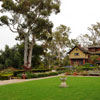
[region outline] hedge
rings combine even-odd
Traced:
[[[38,74],[30,72],[31,73],[25,73],[26,75],[27,80],[28,79],[33,78],[37,78],[50,76],[58,75],[58,72],[54,72],[44,73],[38,73]],[[17,75],[18,78],[22,78],[22,74],[21,73]]]
[[[90,70],[93,70],[97,67],[82,67],[82,70],[88,70],[86,71]]]
[[[11,79],[9,78],[13,76],[13,74],[0,74],[0,80],[6,80]]]
[[[51,71],[51,69],[32,69],[31,72],[37,73],[41,73]],[[17,70],[19,71],[14,71],[13,74],[14,76],[18,76],[17,75],[22,73],[26,71],[22,70]]]

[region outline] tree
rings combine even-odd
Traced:
[[[52,34],[52,41],[50,41],[49,45],[48,43],[48,48],[51,52],[51,54],[54,58],[53,57],[53,61],[56,61],[56,65],[57,64],[60,66],[62,62],[62,60],[64,57],[65,55],[66,57],[66,48],[69,47],[70,43],[69,37],[70,29],[70,28],[64,25],[59,25],[61,26],[58,26]]]
[[[71,64],[70,63],[69,55],[66,55],[63,60],[63,66],[67,66]]]
[[[71,39],[69,44],[69,48],[72,49],[74,46],[79,45],[79,41],[76,39]]]
[[[87,47],[92,44],[90,40],[89,39],[89,35],[87,34],[82,34],[76,38],[79,39],[77,41],[79,42],[77,43],[84,47]]]
[[[8,45],[5,46],[5,50],[4,51],[0,50],[0,69],[11,67],[18,68],[16,69],[21,69],[23,66],[23,59],[24,51],[23,53],[24,49],[24,43],[20,43],[22,44],[17,44],[11,48],[10,49]],[[43,64],[41,56],[45,55],[44,54],[44,51],[43,46],[38,45],[34,45],[33,49],[32,62],[32,67],[36,68],[40,67],[41,64]]]
[[[88,36],[90,42],[91,40],[93,46],[94,45],[100,45],[100,23],[95,23],[97,24],[92,24],[90,28],[87,29],[92,33],[90,34],[92,35]]]
[[[90,33],[91,34],[88,34],[80,35],[78,38],[79,43],[84,46],[86,47],[90,45],[92,46],[93,44],[93,46],[100,45],[100,23],[95,23],[97,24],[92,24],[91,27],[88,28],[88,29]]]
[[[49,17],[54,11],[56,14],[60,11],[59,8],[60,4],[60,0],[1,0],[2,3],[1,8],[2,6],[1,13],[5,14],[7,15],[2,15],[0,19],[1,23],[0,26],[4,25],[8,26],[11,31],[15,33],[18,33],[18,37],[16,39],[20,40],[21,42],[23,39],[24,43],[24,66],[27,66],[29,68],[31,67],[32,53],[33,46],[35,45],[37,40],[39,40],[38,41],[47,39],[47,37],[45,35],[46,32],[50,33],[53,31],[51,30],[53,26],[52,22],[49,21]],[[7,14],[10,13],[10,15]]]
[[[90,58],[94,64],[98,61],[99,55],[91,55]]]

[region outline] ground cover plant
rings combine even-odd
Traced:
[[[36,80],[27,82],[12,84],[1,86],[0,87],[0,100],[100,100],[100,77],[68,77],[67,82],[69,86],[68,88],[61,88],[59,87],[60,83],[60,81],[59,77],[54,77],[56,78],[51,78],[39,80]]]

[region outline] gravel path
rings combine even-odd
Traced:
[[[28,79],[14,79],[8,80],[0,81],[0,85],[3,85],[16,83],[24,82],[33,80],[37,80],[50,78],[59,76],[61,75],[56,75],[58,76],[53,76],[40,78]]]

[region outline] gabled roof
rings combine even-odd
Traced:
[[[75,47],[71,49],[68,53],[68,54],[74,50],[76,48],[80,49],[81,51],[87,54],[96,55],[100,54],[100,51],[95,52],[91,52],[87,50],[80,46],[75,46]],[[96,48],[98,48],[97,45]],[[91,47],[90,46],[90,48],[91,48]]]
[[[75,47],[71,49],[68,53],[68,54],[74,50],[76,48],[77,48],[84,52],[85,53],[90,54],[90,52],[82,47],[78,46],[75,46]]]

